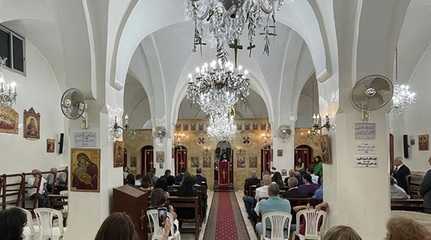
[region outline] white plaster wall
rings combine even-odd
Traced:
[[[36,168],[43,170],[48,170],[53,167],[61,167],[66,165],[65,156],[67,153],[60,155],[46,152],[46,138],[52,138],[57,139],[60,133],[64,132],[64,119],[59,106],[61,96],[61,92],[57,81],[51,67],[39,51],[30,41],[26,41],[26,63],[27,71],[26,76],[4,69],[5,78],[10,81],[15,81],[17,85],[18,96],[16,105],[14,107],[19,114],[19,135],[5,134],[0,134],[0,162],[1,168],[0,173],[15,173],[28,172]],[[39,140],[28,140],[23,138],[23,115],[24,109],[28,109],[32,106],[41,116],[41,131]],[[58,144],[55,151],[58,152]]]
[[[410,158],[405,161],[411,169],[415,171],[426,171],[429,167],[427,160],[431,155],[431,151],[418,151],[418,135],[427,134],[431,134],[431,114],[430,110],[431,98],[429,91],[431,88],[431,82],[429,78],[431,74],[430,63],[431,65],[431,48],[428,47],[427,51],[423,55],[421,59],[418,63],[410,79],[410,83],[411,89],[417,93],[417,102],[409,107],[409,108],[404,114],[393,119],[393,131],[395,135],[395,152],[401,154],[403,150],[403,146],[402,135],[405,133],[416,140],[416,144],[410,148]]]

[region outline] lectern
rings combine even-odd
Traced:
[[[134,224],[140,240],[147,240],[148,236],[147,229],[147,219],[146,212],[148,208],[148,201],[150,192],[141,190],[128,185],[124,185],[113,190],[113,212],[124,212],[128,214],[132,220]]]

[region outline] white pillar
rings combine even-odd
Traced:
[[[389,169],[388,150],[388,124],[386,115],[383,110],[376,112],[370,113],[370,123],[376,123],[376,138],[372,140],[359,141],[355,139],[355,123],[361,122],[361,113],[351,109],[336,115],[336,127],[335,132],[331,132],[333,165],[324,164],[324,200],[329,203],[329,225],[348,225],[353,227],[365,239],[384,239],[386,232],[385,225],[390,215]],[[377,167],[373,168],[360,168],[355,165],[355,158],[357,155],[357,147],[360,142],[369,144],[376,147]]]
[[[281,138],[277,136],[273,136],[273,165],[277,170],[281,172],[284,169],[289,170],[294,168],[294,133],[292,133],[292,135],[285,139],[281,139]],[[278,154],[281,149],[282,156],[278,156]]]
[[[74,132],[81,131],[96,132],[97,138],[97,144],[96,148],[100,149],[100,192],[69,192],[69,203],[68,228],[65,234],[65,240],[82,239],[94,239],[95,236],[101,224],[110,213],[110,210],[113,188],[123,185],[122,168],[113,168],[113,141],[110,135],[109,129],[111,126],[111,122],[107,113],[95,113],[89,115],[89,129],[83,130],[79,128],[79,121],[70,121],[71,125],[71,148],[75,147],[72,138]],[[69,171],[70,169],[70,157],[69,155]]]

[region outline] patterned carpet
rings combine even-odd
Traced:
[[[240,208],[237,202],[234,192],[216,192],[213,197],[213,201],[204,237],[205,240],[234,240],[239,239],[243,240],[249,239],[245,224],[241,215]]]

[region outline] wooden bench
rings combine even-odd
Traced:
[[[195,218],[193,219],[186,219],[179,215],[176,217],[181,221],[179,222],[188,223],[194,223],[194,229],[195,239],[198,239],[201,228],[202,221],[201,212],[201,207],[200,200],[199,196],[188,197],[178,196],[170,196],[168,200],[170,205],[171,205],[176,209],[191,209],[194,213]],[[183,231],[187,229],[182,229],[181,232],[185,232]]]
[[[394,199],[392,200],[391,201],[391,210],[398,210],[409,211],[422,212],[424,211],[423,206],[424,199],[412,199],[398,200]]]
[[[21,205],[21,201],[23,197],[24,193],[24,178],[23,174],[12,174],[8,175],[4,174],[0,176],[1,180],[1,188],[0,186],[1,192],[0,191],[1,201],[1,206],[3,210],[6,209],[7,205],[11,205],[13,206],[20,207]]]

